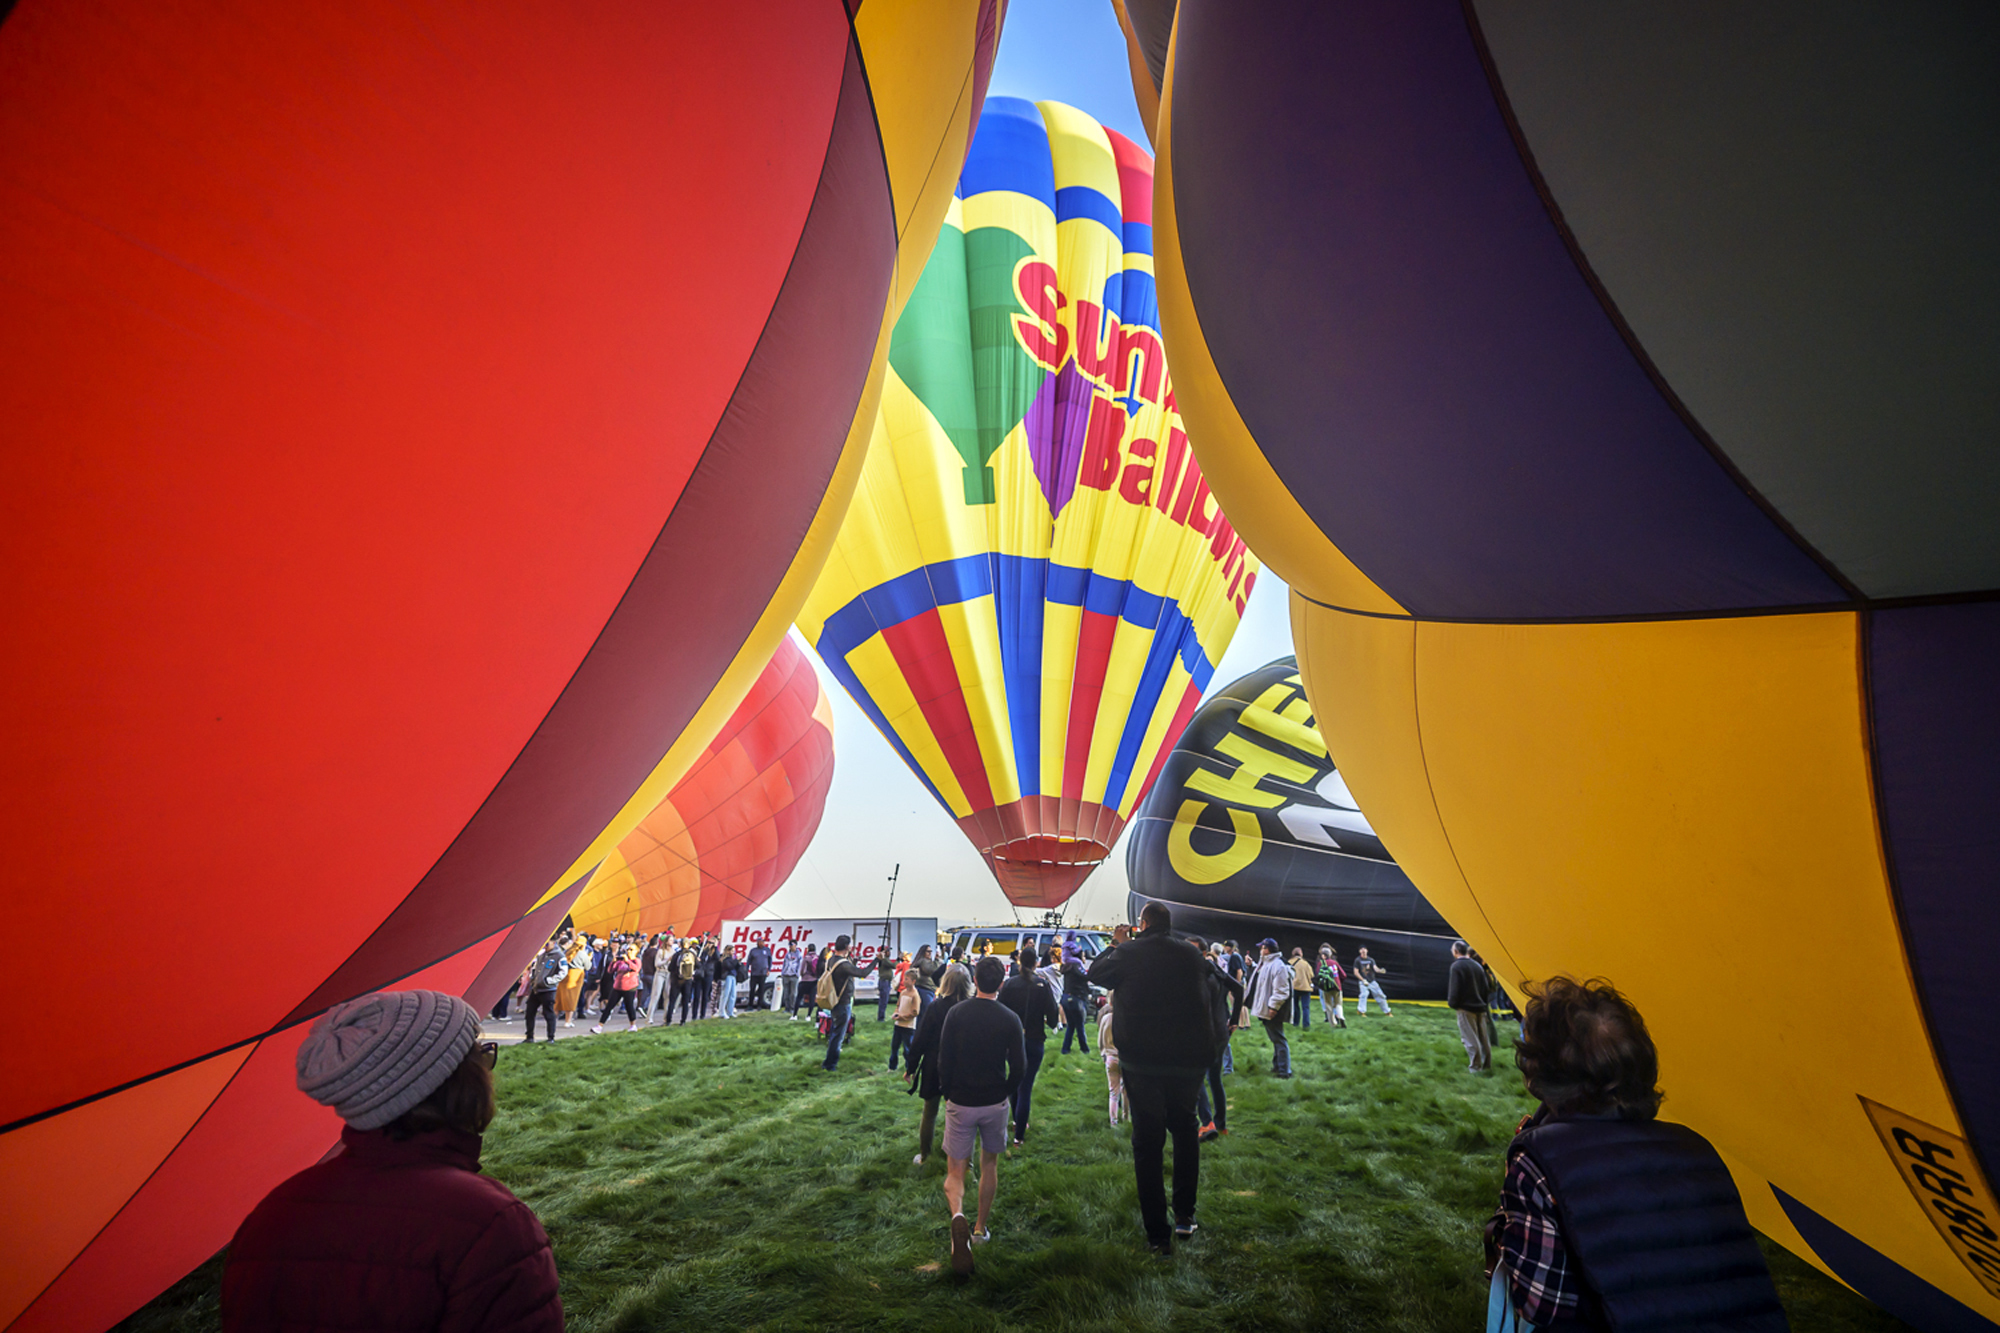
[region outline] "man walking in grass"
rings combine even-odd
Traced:
[[[879,955],[873,963],[858,966],[848,955],[852,939],[844,934],[837,937],[827,952],[828,958],[823,967],[821,984],[826,988],[831,1003],[827,1005],[831,1013],[826,1056],[822,1067],[829,1072],[837,1068],[852,1012],[855,986],[857,979],[872,970],[880,973],[882,959]]]
[[[1261,960],[1251,978],[1250,1003],[1252,1012],[1262,1023],[1273,1046],[1273,1076],[1290,1079],[1289,1051],[1285,1027],[1291,1003],[1293,976],[1292,968],[1285,962],[1275,939],[1267,938],[1260,943]]]
[[[1448,975],[1447,1004],[1455,1013],[1461,1040],[1468,1054],[1470,1072],[1479,1073],[1490,1069],[1491,1052],[1487,1011],[1488,985],[1485,969],[1469,956],[1469,946],[1461,939],[1451,945],[1454,960]]]
[[[1113,1034],[1132,1122],[1131,1139],[1138,1197],[1149,1249],[1160,1256],[1170,1256],[1175,1238],[1190,1238],[1198,1229],[1195,1217],[1199,1179],[1199,1127],[1196,1115],[1196,1098],[1216,1054],[1215,989],[1208,975],[1212,968],[1195,945],[1172,934],[1170,909],[1163,903],[1149,902],[1140,914],[1140,934],[1126,939],[1122,926],[1114,935],[1116,943],[1091,964],[1088,981],[1113,991]],[[1172,1219],[1164,1180],[1166,1140],[1171,1135],[1174,1146]]]
[[[1072,1037],[1081,1043],[1081,1053],[1087,1057],[1090,1053],[1087,1034],[1089,985],[1086,971],[1074,944],[1058,952],[1061,983],[1061,1006],[1066,1026],[1062,1053],[1069,1054]]]
[[[1019,1018],[996,999],[1006,979],[1005,966],[998,957],[981,957],[973,969],[976,998],[959,1004],[946,1016],[937,1051],[941,1094],[946,1104],[944,1144],[949,1164],[943,1190],[950,1210],[951,1266],[961,1277],[973,1271],[972,1245],[990,1240],[989,1219],[996,1192],[999,1155],[1008,1142],[1010,1104],[1026,1068],[1024,1029]],[[975,1227],[963,1213],[965,1179],[976,1139],[982,1152]]]
[[[567,973],[568,964],[560,946],[552,940],[544,946],[542,952],[530,966],[530,991],[526,1017],[525,1041],[533,1042],[537,1012],[547,1015],[547,1041],[554,1043],[556,1022],[555,996]]]
[[[1357,1002],[1359,1012],[1365,1016],[1367,1012],[1367,1002],[1371,995],[1378,1000],[1384,1016],[1391,1016],[1391,1011],[1384,991],[1379,982],[1379,978],[1387,974],[1386,970],[1370,957],[1368,949],[1363,947],[1358,950],[1354,963],[1353,970],[1357,983]]]

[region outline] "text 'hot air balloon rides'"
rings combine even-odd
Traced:
[[[1702,1131],[1726,1158],[1755,1226],[1925,1331],[2000,1327],[2000,1050],[1989,1018],[2000,827],[2000,251],[1993,234],[2000,203],[2000,26],[1989,6],[1690,6],[1123,0],[1141,79],[1158,79],[1160,293],[1184,411],[1219,494],[1291,587],[1297,655],[1332,755],[1402,866],[1505,979],[1606,975],[1638,1002],[1658,1043],[1666,1116]],[[1823,1004],[1828,985],[1865,990],[1866,1003]]]
[[[1294,657],[1271,662],[1210,695],[1174,744],[1157,783],[1135,817],[1127,844],[1128,918],[1135,922],[1147,901],[1162,901],[1171,908],[1176,929],[1208,938],[1277,939],[1283,952],[1299,946],[1314,958],[1321,943],[1332,943],[1344,961],[1364,946],[1384,970],[1383,989],[1394,998],[1444,999],[1455,933],[1390,856],[1328,756]]]
[[[669,795],[605,858],[569,912],[576,929],[602,936],[615,932],[706,932],[726,919],[746,917],[782,885],[817,832],[834,769],[831,704],[807,655],[788,635],[732,717]]]
[[[941,237],[893,336],[880,413],[855,501],[798,623],[825,662],[978,848],[1012,903],[1029,908],[1059,906],[1105,857],[1197,702],[1240,618],[1258,567],[1211,494],[1183,433],[1160,340],[1152,271],[1151,156],[1128,140],[1064,104],[989,100]]]
[[[472,6],[104,2],[0,4],[0,406],[8,457],[1,650],[9,763],[0,769],[10,928],[24,939],[101,927],[141,942],[119,965],[129,985],[226,993],[157,1024],[32,1025],[9,1035],[0,1095],[0,1328],[106,1328],[219,1249],[262,1192],[333,1145],[339,1122],[294,1088],[293,1052],[318,1013],[371,989],[422,985],[490,1004],[603,859],[701,751],[767,660],[817,573],[861,464],[891,319],[943,216],[994,51],[996,0],[776,0],[762,5]]]

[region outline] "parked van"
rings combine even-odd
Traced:
[[[1063,928],[997,926],[993,927],[961,927],[951,932],[943,946],[948,956],[953,949],[962,947],[967,957],[974,956],[983,944],[991,954],[1010,956],[1024,944],[1030,943],[1045,957],[1049,948],[1059,944],[1067,947],[1073,937],[1086,965],[1099,954],[1111,946],[1112,938],[1109,931]]]

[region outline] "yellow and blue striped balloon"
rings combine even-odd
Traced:
[[[938,243],[892,336],[887,380],[860,486],[823,574],[797,622],[829,667],[979,849],[1012,902],[1029,908],[1058,906],[1109,852],[1192,711],[1241,618],[1258,566],[1209,491],[1183,432],[1161,343],[1152,267],[1152,157],[1128,139],[1061,103],[989,98]]]

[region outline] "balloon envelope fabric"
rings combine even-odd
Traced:
[[[1067,105],[997,98],[987,103],[941,237],[893,336],[882,404],[856,499],[798,624],[828,666],[979,849],[1012,903],[1030,908],[1059,906],[1106,855],[1201,694],[1238,623],[1258,566],[1217,506],[1186,444],[1159,340],[1152,274],[1151,156]]]
[[[1294,659],[1285,656],[1245,676],[1206,698],[1174,745],[1127,838],[1128,916],[1134,923],[1147,901],[1162,901],[1172,909],[1174,929],[1208,939],[1234,939],[1251,947],[1267,936],[1316,960],[1319,945],[1331,942],[1345,965],[1362,946],[1385,970],[1384,991],[1397,999],[1444,999],[1455,933],[1390,857],[1328,757]]]
[[[329,1004],[382,987],[429,983],[488,1003],[603,857],[703,748],[763,666],[816,575],[858,472],[901,278],[921,271],[975,116],[995,38],[992,3],[875,0],[854,20],[840,0],[677,6],[175,5],[26,0],[0,19],[0,411],[7,423],[6,609],[8,909],[24,939],[113,930],[125,989],[178,997],[171,1022],[29,1025],[10,1035],[0,1095],[0,1195],[12,1203],[0,1223],[0,1327],[104,1328],[218,1249],[262,1192],[333,1143],[333,1122],[293,1088],[287,1049]]]
[[[1755,1224],[1921,1329],[1988,1328],[2000,1314],[2000,1225],[1989,1184],[2000,1159],[2000,1046],[1985,1015],[2000,903],[1994,877],[2000,806],[2000,405],[1992,351],[2000,342],[2000,123],[1993,79],[2000,29],[1986,8],[1507,6],[1126,1],[1136,36],[1175,24],[1163,92],[1157,131],[1160,294],[1181,406],[1214,486],[1257,549],[1292,585],[1297,656],[1334,758],[1400,864],[1510,982],[1560,973],[1607,975],[1638,1002],[1660,1044],[1667,1113],[1706,1133],[1729,1160]]]
[[[615,932],[707,932],[725,920],[746,917],[785,882],[817,831],[834,770],[832,706],[806,653],[788,636],[727,724],[665,800],[605,858],[569,913],[575,928],[602,936]]]

